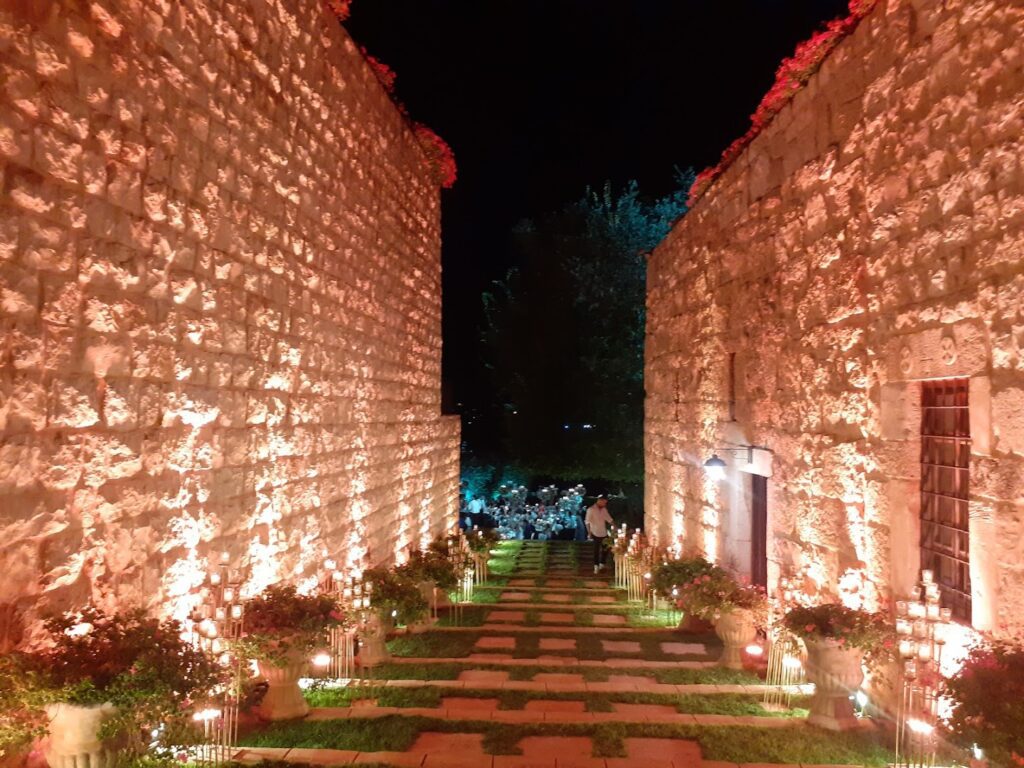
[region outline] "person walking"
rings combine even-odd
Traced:
[[[606,555],[603,543],[608,534],[608,525],[615,523],[607,509],[607,497],[599,496],[594,505],[587,509],[585,523],[587,530],[594,542],[594,574],[604,569]]]

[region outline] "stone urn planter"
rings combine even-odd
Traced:
[[[308,714],[309,708],[298,685],[298,681],[306,671],[308,666],[307,659],[297,654],[292,654],[284,665],[275,665],[262,660],[257,662],[260,674],[267,680],[268,689],[257,709],[257,715],[262,719],[272,721],[286,720],[300,718]]]
[[[113,751],[99,739],[99,731],[104,721],[115,715],[117,710],[111,703],[89,706],[82,706],[64,703],[57,703],[46,706],[45,710],[49,719],[49,733],[44,752],[45,759],[50,768],[80,768],[85,765],[91,768],[110,768],[115,762]]]
[[[715,623],[714,628],[717,635],[722,641],[724,646],[722,654],[719,660],[719,665],[732,669],[743,669],[743,663],[742,655],[745,648],[757,638],[757,628],[754,615],[749,609],[735,609],[721,614]]]
[[[841,646],[833,638],[804,638],[808,653],[806,669],[808,681],[815,683],[815,692],[810,705],[809,723],[826,729],[840,731],[858,727],[850,695],[859,688],[864,678],[862,666],[863,653],[860,649]]]
[[[373,616],[367,622],[366,628],[359,636],[358,662],[361,667],[368,668],[390,661],[391,656],[386,646],[386,637],[390,627],[390,622],[382,622],[379,617]]]
[[[409,631],[413,633],[421,633],[430,629],[435,625],[437,620],[433,617],[438,603],[437,598],[438,591],[433,581],[424,581],[419,583],[418,588],[421,595],[427,603],[429,607],[428,613],[423,617],[409,624]]]

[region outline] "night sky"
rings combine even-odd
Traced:
[[[525,217],[535,217],[579,198],[587,186],[610,181],[620,186],[635,178],[646,195],[671,192],[674,166],[701,168],[713,164],[725,146],[747,130],[750,114],[770,86],[778,63],[825,21],[845,14],[844,0],[436,0],[355,0],[347,27],[355,40],[397,72],[396,97],[406,104],[413,118],[431,126],[452,145],[459,166],[456,187],[443,193],[444,359],[447,406],[480,400],[488,388],[477,357],[482,291],[509,268],[509,228]]]

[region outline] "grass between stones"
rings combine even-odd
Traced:
[[[664,653],[661,643],[680,642],[681,636],[670,631],[637,635],[617,633],[613,627],[599,635],[563,632],[554,627],[550,632],[518,634],[501,630],[456,633],[439,631],[428,631],[413,635],[401,635],[387,642],[392,655],[403,657],[434,658],[461,658],[475,652],[475,646],[480,637],[513,636],[517,642],[512,653],[515,658],[535,658],[540,655],[554,655],[587,660],[604,660],[608,658],[633,657],[646,660],[665,661],[705,660],[718,656],[719,641],[712,635],[689,635],[684,642],[703,644],[708,648],[709,654],[680,655]],[[634,653],[605,651],[602,640],[637,642],[641,649]],[[574,650],[541,650],[540,645],[541,638],[576,640]]]
[[[241,746],[341,749],[364,751],[406,751],[422,731],[483,734],[484,751],[493,754],[517,754],[520,740],[529,736],[584,736],[593,739],[595,757],[625,757],[624,738],[669,738],[693,740],[699,743],[705,759],[744,763],[750,762],[832,764],[855,764],[867,766],[884,766],[893,758],[877,733],[857,732],[836,733],[813,728],[781,729],[746,726],[725,727],[630,723],[564,724],[515,724],[480,721],[453,721],[415,716],[405,717],[395,715],[378,718],[277,723],[242,736]]]
[[[497,699],[499,710],[523,710],[528,702],[538,700],[583,701],[588,712],[613,712],[615,703],[632,704],[651,704],[675,706],[680,714],[704,714],[770,717],[806,717],[808,697],[798,697],[794,699],[795,708],[784,712],[764,710],[759,696],[742,694],[706,694],[678,695],[632,692],[609,693],[524,691],[497,689],[456,689],[428,686],[417,688],[393,688],[372,685],[344,688],[311,688],[304,692],[310,707],[348,707],[361,700],[376,700],[378,707],[439,708],[444,697]]]
[[[737,684],[762,685],[763,681],[751,672],[715,667],[697,669],[675,668],[641,670],[624,667],[574,667],[570,670],[560,666],[540,665],[501,665],[464,661],[445,663],[423,664],[381,664],[368,671],[368,680],[456,680],[461,672],[467,669],[508,672],[510,681],[530,681],[537,673],[579,673],[586,682],[606,682],[610,675],[634,675],[641,674],[652,677],[659,683],[672,684],[710,684],[714,685]]]

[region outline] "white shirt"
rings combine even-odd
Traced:
[[[585,522],[587,528],[591,535],[600,538],[607,536],[607,524],[614,522],[606,508],[599,507],[595,504],[589,508],[586,513]]]
[[[480,514],[484,512],[486,508],[485,500],[478,498],[469,502],[468,509],[471,514]]]

